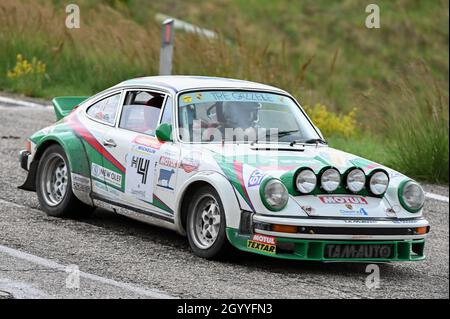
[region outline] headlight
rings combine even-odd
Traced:
[[[270,210],[274,211],[278,211],[282,209],[286,206],[289,197],[288,192],[286,188],[282,182],[276,179],[270,179],[262,185],[260,191],[261,197],[265,206]]]
[[[411,212],[417,212],[423,207],[425,199],[425,194],[422,188],[419,184],[415,182],[410,180],[400,185],[399,190],[399,198],[402,205],[405,209]]]
[[[328,192],[332,192],[336,190],[339,187],[341,179],[340,173],[334,168],[329,168],[324,171],[321,176],[321,186],[324,190]]]
[[[379,196],[385,193],[388,187],[389,182],[389,178],[387,174],[383,171],[376,171],[371,177],[369,182],[369,186],[370,190],[374,195]]]
[[[360,169],[357,168],[352,170],[348,173],[346,180],[347,184],[347,187],[351,192],[356,193],[360,192],[363,189],[366,182],[366,178],[364,172]]]
[[[312,170],[308,169],[304,169],[297,175],[296,180],[296,186],[298,191],[304,194],[308,194],[312,192],[315,188],[317,183],[317,178],[315,174]]]

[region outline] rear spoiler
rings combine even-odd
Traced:
[[[54,108],[57,120],[59,120],[63,118],[69,114],[73,109],[88,98],[88,96],[65,96],[63,97],[55,97],[52,101]]]

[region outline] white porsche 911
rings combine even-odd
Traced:
[[[221,78],[188,76],[157,76],[128,80],[91,97],[60,97],[53,100],[57,122],[33,134],[27,141],[27,148],[20,153],[21,167],[28,171],[27,181],[19,188],[36,192],[43,210],[52,217],[87,217],[95,207],[103,207],[134,218],[174,230],[187,237],[194,254],[206,258],[221,258],[234,248],[273,257],[302,260],[329,261],[407,261],[424,259],[424,245],[430,224],[423,218],[424,192],[417,182],[393,170],[357,156],[331,148],[294,98],[281,89],[252,82]]]

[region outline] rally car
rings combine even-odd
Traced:
[[[42,209],[50,216],[79,218],[88,216],[96,207],[107,208],[121,214],[170,229],[186,236],[195,255],[210,259],[224,257],[234,249],[280,258],[300,260],[380,262],[421,260],[425,258],[423,245],[430,226],[423,216],[424,192],[418,183],[398,172],[366,159],[331,148],[296,100],[288,93],[272,86],[232,79],[190,76],[156,76],[128,80],[90,97],[57,97],[53,101],[57,122],[33,134],[26,142],[26,149],[20,152],[21,167],[29,172],[22,189],[36,192]]]

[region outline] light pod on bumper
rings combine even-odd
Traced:
[[[264,181],[261,185],[260,190],[260,195],[262,200],[264,204],[269,210],[276,211],[282,210],[286,205],[288,201],[289,197],[288,191],[285,186],[280,180],[273,178],[269,178]]]
[[[384,171],[379,170],[371,174],[369,181],[369,188],[372,194],[379,196],[383,195],[387,190],[389,183],[389,178],[388,174]]]
[[[358,168],[353,168],[355,169],[350,170],[347,175],[346,178],[347,189],[354,193],[357,193],[363,190],[366,183],[366,178],[365,174],[362,170]]]
[[[399,189],[399,199],[402,206],[408,211],[413,213],[417,212],[421,210],[424,204],[425,200],[425,194],[421,186],[417,183],[411,180],[409,180],[400,184]]]
[[[338,170],[334,168],[329,168],[322,172],[320,180],[322,189],[323,189],[328,192],[332,192],[338,189],[339,186],[341,181],[341,176]]]
[[[303,194],[308,194],[312,192],[316,187],[317,183],[317,177],[315,173],[310,169],[303,169],[298,173],[295,181],[296,187],[299,192]]]

